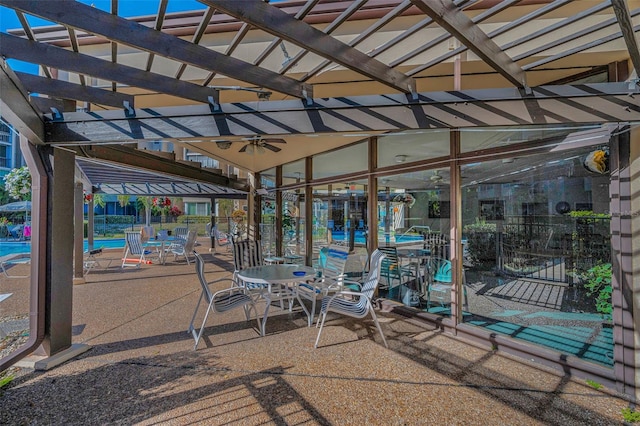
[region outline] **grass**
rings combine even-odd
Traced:
[[[635,411],[630,408],[625,408],[622,410],[622,414],[625,422],[632,423],[640,422],[640,412]]]

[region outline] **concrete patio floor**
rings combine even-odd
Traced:
[[[74,286],[73,342],[91,345],[91,349],[73,360],[46,372],[22,369],[12,383],[0,390],[0,424],[127,424],[220,424],[429,425],[614,425],[623,423],[621,410],[630,404],[614,392],[597,390],[580,380],[561,376],[557,372],[465,343],[428,325],[390,312],[378,312],[390,347],[386,350],[372,322],[330,317],[317,350],[313,346],[318,329],[306,327],[306,318],[297,306],[292,313],[273,308],[267,323],[267,336],[259,337],[255,321],[246,323],[242,310],[211,316],[197,352],[193,350],[193,339],[186,331],[200,293],[194,267],[170,260],[166,265],[145,265],[137,270],[93,270],[87,277],[86,284]],[[232,258],[226,251],[212,259],[205,244],[197,248],[207,261],[207,279],[231,276]],[[12,280],[11,285],[17,286],[22,280]]]

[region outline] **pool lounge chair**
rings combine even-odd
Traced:
[[[26,278],[30,276],[30,271],[26,275],[22,275],[10,274],[9,272],[14,266],[21,265],[30,265],[31,259],[30,254],[25,253],[5,259],[0,262],[0,268],[4,274],[8,278]]]

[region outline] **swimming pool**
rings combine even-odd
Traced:
[[[425,239],[419,235],[395,235],[395,237],[389,241],[395,241],[395,243],[406,243],[421,242]],[[335,241],[348,243],[348,234],[342,231],[333,231],[332,234],[332,239]],[[367,240],[363,231],[357,231],[356,230],[354,244],[365,245]],[[381,234],[379,237],[379,241],[386,242],[385,235]]]
[[[0,244],[0,257],[12,254],[29,253],[31,249],[31,245],[29,241],[25,242],[2,241]],[[118,239],[98,239],[94,240],[94,248],[124,248],[125,242],[123,238]],[[88,244],[86,240],[84,242],[84,250],[87,250]]]

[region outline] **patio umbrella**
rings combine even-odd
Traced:
[[[20,201],[16,202],[10,203],[0,206],[0,213],[10,213],[25,212],[25,222],[28,222],[29,213],[31,210],[31,201]]]
[[[20,201],[16,202],[10,203],[0,206],[0,213],[7,212],[19,212],[23,211],[28,212],[31,210],[31,201]]]

